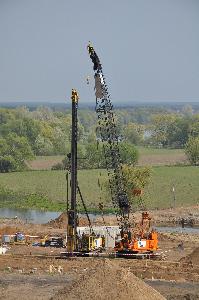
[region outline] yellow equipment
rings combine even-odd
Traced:
[[[71,97],[72,101],[77,102],[78,102],[79,98],[79,97],[78,93],[76,89],[72,89],[72,93]]]
[[[46,241],[49,239],[49,235],[45,235],[47,236],[43,236],[45,237],[40,240],[41,246],[45,246]]]
[[[104,249],[105,245],[105,237],[103,236],[95,235],[94,233],[92,234],[84,234],[80,237],[79,242],[79,247],[80,251],[88,252],[93,251],[98,251]]]

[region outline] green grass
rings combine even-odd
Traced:
[[[66,188],[65,171],[26,171],[28,172],[23,172],[0,174],[0,207],[30,208],[52,210],[63,210],[66,206]],[[187,206],[199,203],[199,170],[197,167],[185,166],[172,166],[170,167],[163,166],[159,167],[153,167],[152,172],[152,178],[149,185],[145,190],[144,198],[148,208],[153,208],[157,207],[162,208],[170,207],[173,201],[172,187],[175,186],[176,202],[176,206]],[[90,211],[96,211],[98,208],[98,203],[103,201],[105,197],[104,191],[100,192],[98,184],[98,178],[99,176],[102,183],[107,175],[105,170],[80,170],[78,174],[79,185],[86,203]],[[110,211],[111,206],[110,201],[106,199],[107,207]]]
[[[63,210],[66,206],[66,197],[67,189],[65,175],[65,171],[28,171],[26,172],[18,172],[14,173],[0,174],[0,208],[4,205],[9,207],[38,208],[42,208],[42,202],[45,202],[44,209],[53,210]],[[105,170],[80,170],[78,177],[79,185],[86,202],[89,207],[90,211],[96,211],[97,205],[100,201],[100,195],[102,196],[103,192],[100,193],[100,190],[98,184],[98,179],[99,175],[102,182],[106,175]],[[29,195],[38,195],[38,202],[34,197],[34,204],[31,203]],[[10,196],[12,193],[12,197],[5,197],[6,191]],[[15,202],[13,194],[17,195],[16,196]],[[46,199],[48,199],[48,204],[47,206]],[[82,205],[80,205],[80,209],[82,209]],[[7,199],[7,206],[6,202],[5,198]],[[101,172],[103,176],[100,176]]]
[[[151,181],[149,185],[145,190],[145,201],[148,207],[169,208],[167,207],[173,206],[173,202],[174,196],[172,191],[173,185],[175,189],[176,205],[179,206],[187,206],[197,204],[199,203],[199,184],[198,186],[199,178],[199,170],[197,167],[187,166],[164,166],[162,167],[152,167],[152,177]]]

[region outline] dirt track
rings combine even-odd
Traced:
[[[146,154],[141,154],[139,158],[138,165],[146,166],[147,165],[155,166],[162,165],[169,165],[182,164],[187,162],[187,159],[185,154],[184,153],[180,153],[164,154],[165,153],[160,154],[154,153],[156,154],[148,154],[144,153]],[[35,170],[50,170],[55,164],[59,163],[63,160],[64,156],[48,156],[50,157],[40,158],[35,159],[37,160],[29,161],[27,163],[30,169]]]
[[[91,298],[81,298],[80,295],[84,296],[86,292],[81,290],[81,285],[82,279],[86,279],[96,273],[99,273],[99,268],[103,263],[104,259],[80,258],[64,260],[29,258],[11,258],[6,256],[0,258],[0,288],[1,294],[0,299],[17,299],[20,294],[20,299],[27,299],[28,294],[35,295],[30,299],[63,299],[63,292],[71,292],[73,285],[78,285],[79,298],[77,293],[74,299],[93,299]],[[164,261],[153,261],[131,260],[125,260],[120,259],[111,261],[117,274],[123,269],[127,272],[133,274],[149,283],[163,295],[169,299],[174,299],[178,295],[183,295],[183,291],[195,296],[199,294],[199,266],[188,263]],[[111,274],[112,281],[111,288],[116,289],[114,271]],[[101,279],[103,282],[104,278],[101,276],[93,281],[93,293],[95,292],[96,280]],[[63,269],[62,274],[57,273],[60,265]],[[50,266],[53,266],[53,273],[50,275]],[[92,282],[88,282],[91,289]],[[179,285],[183,288],[178,290]],[[198,298],[189,298],[193,300]]]
[[[141,155],[140,159],[139,157],[138,165],[144,166],[148,165],[153,166],[160,166],[171,165],[182,164],[187,163],[187,159],[185,154],[183,153],[179,153],[170,155],[164,154],[149,154]]]
[[[85,288],[93,286],[95,292],[95,287],[103,277],[100,272],[101,267],[104,263],[104,259],[88,258],[55,259],[53,255],[59,254],[61,249],[36,247],[21,245],[14,245],[6,254],[0,256],[0,299],[18,299],[20,294],[20,299],[67,299],[63,297],[63,293],[72,293],[69,299],[91,299],[91,294],[87,294],[81,289],[82,283]],[[168,299],[199,299],[199,237],[196,235],[189,235],[181,233],[177,234],[164,233],[159,236],[159,240],[160,251],[164,255],[164,260],[160,261],[115,259],[111,260],[111,264],[112,272],[110,276],[113,280],[109,285],[113,289],[117,287],[121,290],[121,283],[124,287],[123,277],[117,277],[117,284],[115,275],[121,271],[121,274],[132,274],[144,280]],[[66,230],[66,219],[63,217],[61,222],[52,222],[46,225],[39,225],[25,224],[19,220],[2,220],[0,228],[0,233],[22,231],[28,234],[36,234],[43,236],[48,233],[53,235],[56,234],[65,234]],[[39,258],[34,256],[39,254],[46,254],[52,256],[47,258]],[[78,287],[79,293],[74,294],[71,289],[74,284]],[[159,217],[163,214],[162,220],[166,218],[166,212],[160,211]],[[97,274],[101,274],[90,281],[89,276]],[[137,282],[133,276],[128,275],[133,281],[132,285]],[[106,284],[101,287],[108,293],[108,288]],[[178,246],[183,240],[183,250]],[[105,278],[109,278],[109,273],[104,272]],[[197,214],[196,208],[192,209],[188,209]],[[177,211],[171,213],[178,216],[179,211]],[[127,289],[129,294],[133,293],[131,289]],[[158,219],[158,212],[153,215]],[[97,299],[110,299],[108,298],[100,298],[100,295]],[[187,213],[187,211],[180,211],[180,213]],[[81,298],[80,294],[86,296]]]

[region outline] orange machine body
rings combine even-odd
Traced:
[[[133,234],[129,233],[124,233],[120,241],[116,243],[115,248],[115,250],[121,252],[125,251],[135,253],[146,253],[153,252],[157,250],[158,250],[158,234],[155,230],[151,229],[150,230],[151,224],[151,218],[150,218],[148,213],[143,211],[142,215],[142,219],[140,224],[137,224],[137,226],[134,230]]]
[[[132,251],[139,252],[152,252],[158,250],[158,236],[157,232],[153,231],[149,234],[148,238],[144,238],[136,239],[132,240],[130,244],[129,245],[128,249]]]

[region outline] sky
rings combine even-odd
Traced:
[[[67,0],[0,0],[0,102],[17,101],[35,101],[64,102],[70,100],[71,88],[76,88],[80,95],[80,101],[85,102],[95,101],[92,63],[88,55],[86,47],[89,39],[92,43],[101,60],[107,84],[112,100],[116,102],[152,102],[179,101],[188,102],[199,101],[199,0]],[[85,83],[87,75],[91,78],[89,86]]]

